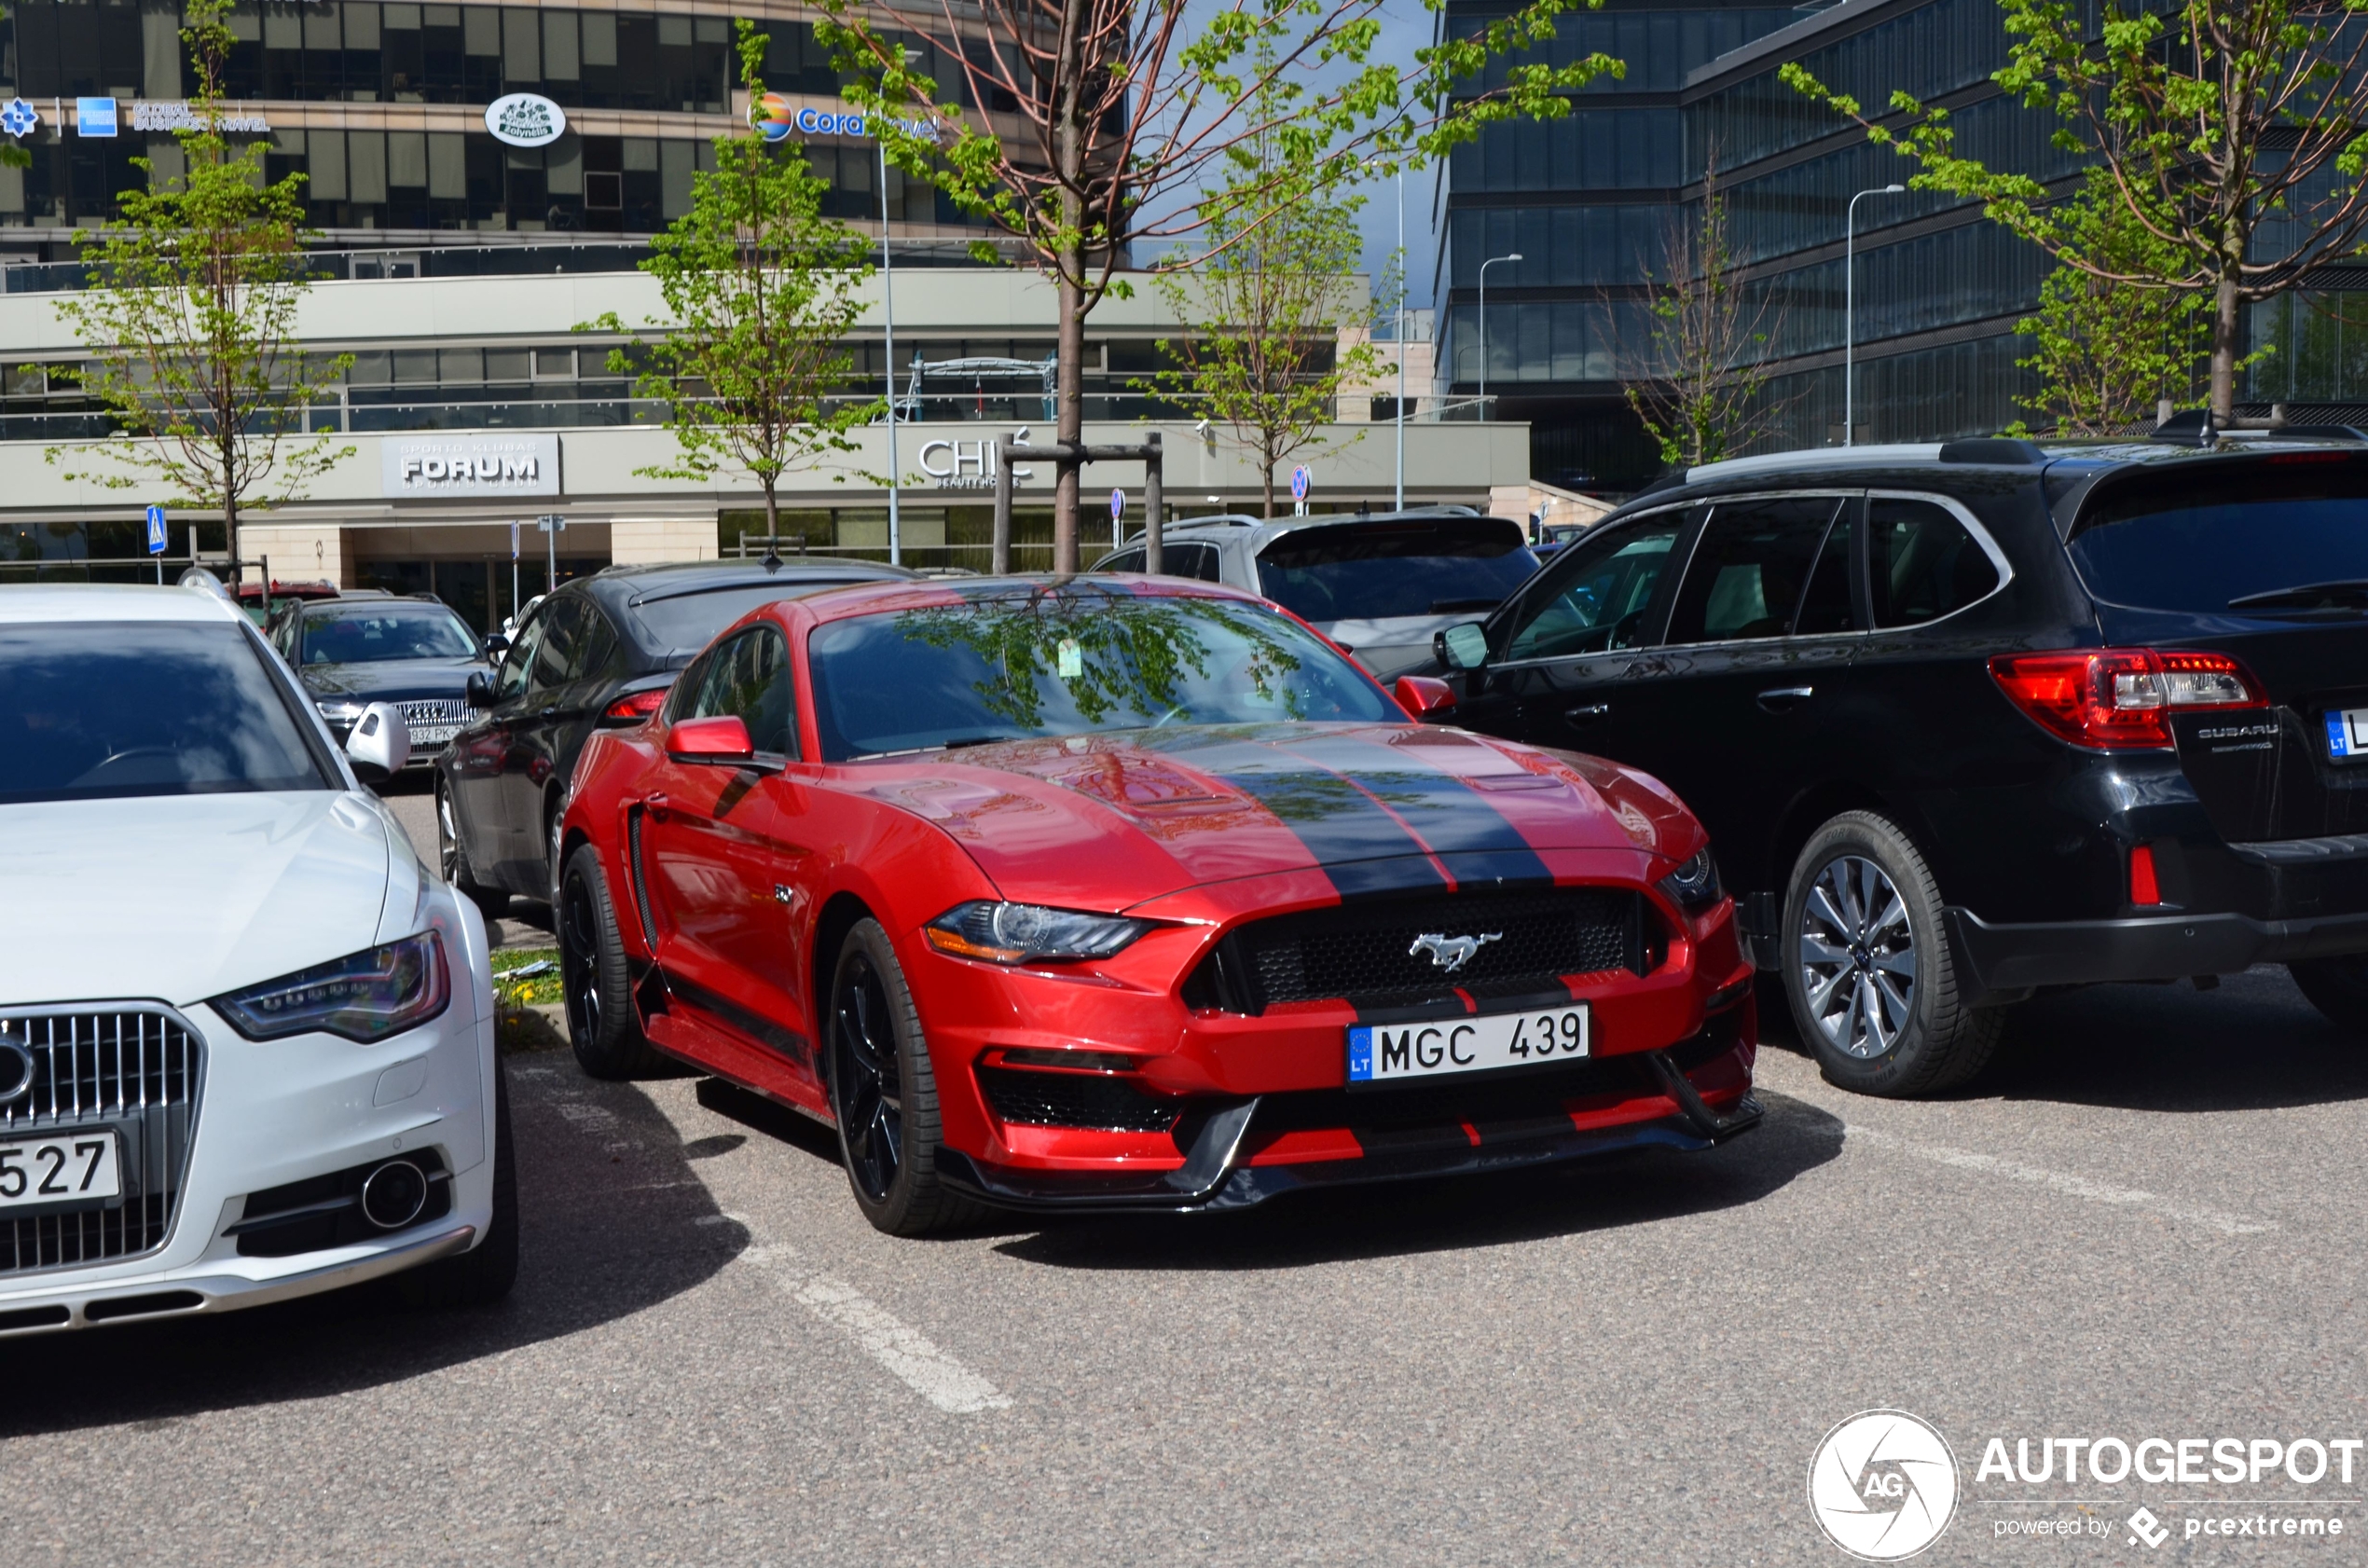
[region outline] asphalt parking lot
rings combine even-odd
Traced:
[[[2009,1485],[1974,1476],[1987,1437],[2364,1437],[2361,1317],[2368,1047],[2328,1027],[2278,970],[2256,970],[2203,994],[2185,986],[2098,988],[2031,1004],[1986,1077],[1938,1103],[1848,1097],[1783,1048],[1761,1055],[1765,1126],[1721,1150],[1331,1197],[1223,1219],[1012,1222],[941,1243],[874,1234],[850,1203],[827,1135],[790,1115],[690,1076],[626,1085],[585,1080],[563,1052],[511,1057],[525,1222],[521,1282],[505,1306],[478,1314],[412,1314],[386,1286],[242,1314],[11,1346],[0,1550],[10,1563],[953,1562],[1839,1563],[1804,1501],[1810,1451],[1835,1422],[1873,1405],[1909,1409],[1949,1436],[1966,1481],[1953,1527],[1920,1562],[2361,1561],[2361,1486]],[[2309,1506],[2347,1520],[2344,1539],[2189,1542],[2176,1526],[2208,1501],[2240,1494],[2248,1511]],[[2130,1540],[2120,1520],[2142,1502],[2174,1532],[2158,1550]],[[2005,1520],[2109,1521],[2105,1536],[2026,1536]],[[398,806],[426,831],[423,795]]]

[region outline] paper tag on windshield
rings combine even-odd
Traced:
[[[1064,679],[1077,679],[1082,676],[1082,659],[1081,646],[1073,640],[1065,639],[1057,646],[1057,674]]]

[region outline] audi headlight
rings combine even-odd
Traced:
[[[366,1045],[433,1019],[447,1006],[451,990],[439,935],[428,931],[215,998],[212,1005],[246,1038],[260,1040],[315,1031],[334,1034]]]
[[[1723,894],[1715,864],[1710,849],[1706,846],[1656,884],[1687,915],[1699,915],[1715,906]]]
[[[1108,957],[1122,949],[1150,928],[1150,923],[1127,918],[1023,904],[981,901],[959,905],[924,927],[924,936],[941,953],[1002,964]]]
[[[342,700],[316,702],[316,707],[324,719],[333,725],[347,726],[358,721],[366,710],[365,705]]]

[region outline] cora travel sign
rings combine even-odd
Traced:
[[[861,138],[873,135],[873,120],[864,114],[806,107],[793,107],[781,94],[767,92],[750,101],[749,121],[769,144],[780,142],[793,133],[804,135],[836,135]],[[887,120],[905,135],[930,141],[938,140],[937,128],[929,121]]]

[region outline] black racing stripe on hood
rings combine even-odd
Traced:
[[[1551,874],[1535,849],[1489,798],[1455,777],[1395,749],[1358,736],[1319,735],[1287,743],[1287,751],[1308,759],[1349,779],[1384,805],[1435,854],[1456,857],[1452,863],[1460,880],[1472,872],[1487,881],[1551,883]]]
[[[1426,846],[1352,779],[1286,750],[1251,742],[1223,741],[1174,753],[1181,761],[1258,801],[1298,838],[1343,898],[1377,892],[1446,889],[1447,879],[1425,852]]]

